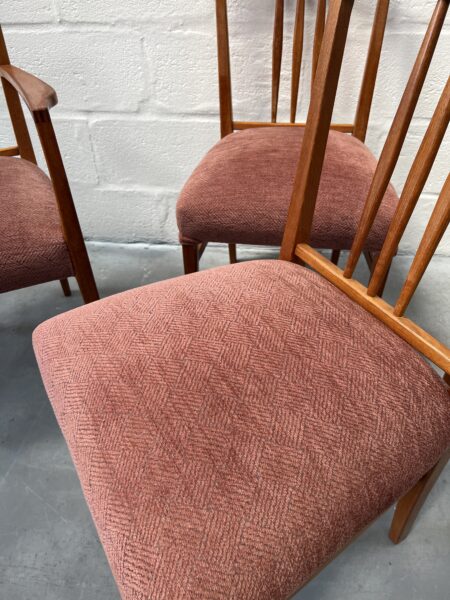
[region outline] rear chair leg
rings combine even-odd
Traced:
[[[400,499],[396,507],[390,530],[389,536],[392,542],[397,544],[406,539],[422,507],[434,485],[437,480],[450,459],[450,450],[448,450],[437,464],[418,482],[414,488],[407,493],[404,497]]]
[[[334,265],[338,266],[338,264],[340,257],[341,254],[341,250],[333,250],[332,253],[331,257],[331,261]]]
[[[237,259],[237,251],[236,244],[230,244],[228,245],[229,251],[229,256],[230,264],[234,264],[238,262]]]
[[[199,268],[199,258],[198,245],[194,244],[182,244],[183,257],[184,269],[186,275],[191,273],[198,272]]]
[[[59,280],[65,297],[70,297],[71,295],[71,290],[69,282],[67,278]]]

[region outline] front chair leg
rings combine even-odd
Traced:
[[[71,295],[71,290],[69,282],[67,278],[59,280],[65,297],[70,297]]]
[[[390,530],[389,536],[393,543],[397,544],[406,539],[422,507],[435,483],[450,459],[450,450],[448,450],[437,464],[417,483],[415,487],[406,494],[397,504]]]
[[[184,269],[186,275],[197,272],[199,269],[199,250],[197,244],[182,244],[183,257]]]
[[[237,249],[236,244],[230,244],[228,245],[229,251],[229,256],[230,264],[234,264],[237,263]]]

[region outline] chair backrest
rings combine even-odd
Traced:
[[[25,119],[19,95],[12,85],[6,79],[1,78],[2,85],[17,145],[4,148],[0,148],[0,156],[19,156],[36,164],[36,159],[31,140]],[[1,26],[0,24],[0,66],[6,65],[10,65],[9,57]]]
[[[314,87],[297,174],[280,256],[284,260],[296,260],[309,265],[382,321],[450,376],[450,349],[441,343],[403,315],[450,221],[450,175],[446,180],[435,206],[397,302],[393,307],[378,296],[390,264],[423,189],[438,152],[450,120],[450,80],[448,73],[442,73],[444,87],[435,111],[412,166],[381,252],[367,288],[352,278],[354,270],[376,216],[401,151],[432,58],[447,14],[450,0],[438,0],[398,109],[383,148],[344,272],[308,245],[336,92],[352,7],[354,0],[331,0],[329,14],[318,64]]]
[[[230,47],[228,21],[227,0],[216,0],[220,104],[221,132],[223,137],[236,130],[265,126],[304,126],[304,123],[296,123],[297,106],[299,97],[301,66],[303,58],[305,30],[305,0],[296,0],[296,9],[294,21],[293,44],[291,67],[290,123],[277,123],[284,35],[285,0],[274,0],[275,8],[272,56],[272,83],[271,122],[233,121],[232,84],[230,61]],[[361,141],[365,140],[372,103],[388,13],[390,0],[377,0],[371,36],[355,119],[353,123],[332,123],[331,128],[347,133],[351,133]],[[327,8],[327,0],[314,0],[316,5],[315,27],[311,62],[312,84],[317,68],[319,55],[323,40]]]

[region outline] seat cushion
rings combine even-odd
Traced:
[[[378,516],[435,464],[450,442],[450,402],[444,384],[411,347],[322,278],[303,267],[279,261],[256,261],[215,269],[133,290],[57,317],[40,326],[34,334],[34,346],[48,394],[72,454],[82,485],[123,599],[283,600],[301,586],[359,531]]]
[[[68,250],[62,232],[55,198],[52,185],[48,177],[35,165],[23,159],[0,157],[0,293],[73,275],[73,270]]]
[[[182,191],[177,206],[177,218],[181,241],[234,243],[280,245],[285,225],[304,134],[304,128],[258,128],[235,133],[226,137],[213,147],[195,170]],[[330,131],[324,167],[313,224],[311,244],[318,248],[347,249],[351,247],[376,166],[376,160],[367,147],[354,137],[335,131]],[[390,185],[367,241],[366,249],[372,251],[380,250],[398,201],[395,191]]]

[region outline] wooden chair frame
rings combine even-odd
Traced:
[[[379,297],[386,272],[425,184],[450,120],[450,78],[448,78],[429,126],[405,184],[398,207],[368,286],[364,286],[351,277],[397,161],[411,121],[449,6],[450,0],[436,0],[436,6],[383,150],[345,269],[342,270],[310,246],[309,241],[329,130],[352,8],[354,0],[331,0],[329,13],[319,58],[300,162],[302,168],[298,169],[286,228],[280,255],[281,259],[307,265],[315,270],[444,371],[444,380],[450,387],[450,349],[403,315],[450,221],[450,174],[446,180],[417,251],[399,298],[393,307]],[[450,458],[450,447],[432,470],[428,473],[398,502],[391,527],[390,538],[395,544],[405,539],[430,491]]]
[[[4,37],[0,25],[0,76],[12,125],[16,140],[16,146],[0,149],[0,156],[19,156],[24,160],[37,164],[36,158],[22,108],[21,100],[26,104],[33,118],[44,154],[54,191],[64,238],[67,245],[77,281],[85,304],[99,299],[98,293],[78,219],[65,169],[50,116],[49,110],[58,103],[55,90],[41,80],[17,67],[11,65]],[[68,279],[63,279],[60,284],[66,297],[71,294]]]
[[[305,127],[305,122],[296,122],[305,29],[305,0],[297,0],[294,27],[291,80],[290,121],[286,123],[277,121],[283,49],[285,0],[275,0],[275,10],[272,55],[272,83],[271,122],[236,121],[233,116],[232,85],[227,0],[216,0],[217,39],[221,138],[240,130],[261,127]],[[371,35],[354,123],[331,123],[331,129],[350,134],[364,142],[367,131],[377,77],[389,8],[390,0],[377,0]],[[326,0],[317,0],[317,7],[313,46],[311,88],[313,84],[323,39],[326,16]],[[197,271],[200,259],[208,242],[200,244],[183,244],[183,256],[186,273]],[[377,254],[364,251],[364,256],[371,272],[375,265]],[[229,244],[229,256],[231,264],[237,262],[236,244]],[[332,262],[337,265],[342,251],[336,250],[332,252]]]

